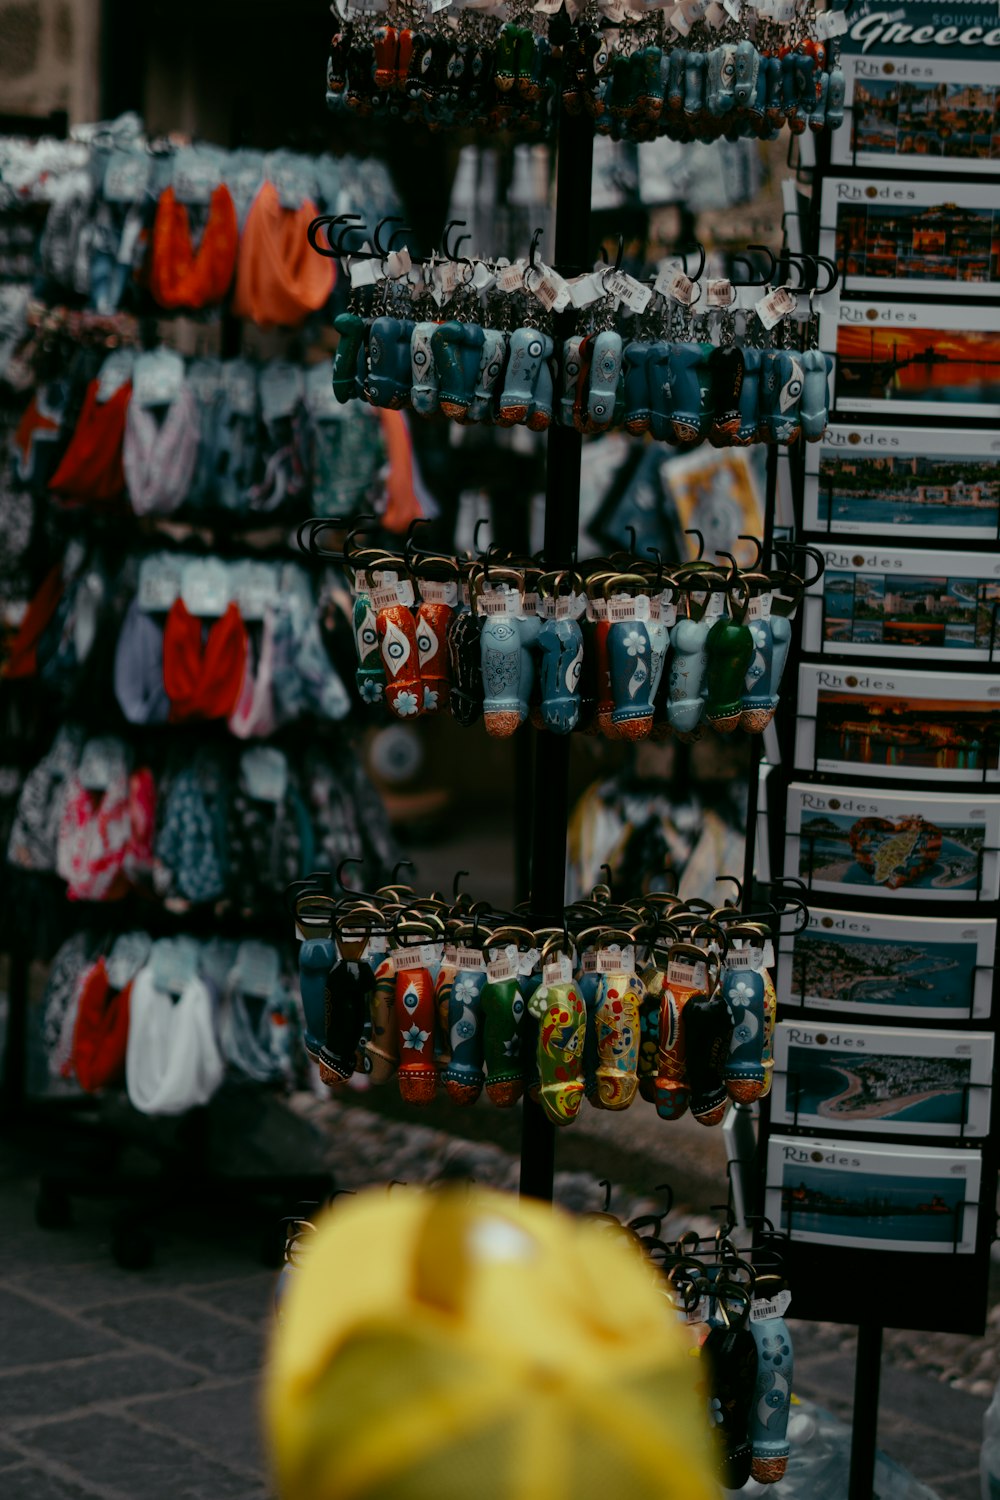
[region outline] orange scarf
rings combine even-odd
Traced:
[[[319,210],[308,200],[296,210],[282,209],[275,184],[263,182],[249,212],[241,241],[233,312],[260,325],[294,326],[326,303],[334,287],[336,274],[333,261],[316,254],[308,244],[307,229]]]
[[[387,453],[388,469],[386,480],[387,504],[382,520],[384,528],[395,535],[406,534],[413,520],[424,514],[415,491],[415,482],[412,443],[406,419],[402,411],[380,408],[378,412]]]
[[[149,287],[154,298],[161,307],[198,309],[222,300],[228,291],[235,267],[239,235],[237,217],[231,194],[225,184],[219,184],[212,192],[207,222],[197,251],[193,250],[187,206],[178,201],[171,186],[160,195],[153,228]]]

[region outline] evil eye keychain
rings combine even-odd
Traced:
[[[401,1097],[408,1103],[421,1105],[431,1103],[436,1095],[438,1074],[434,1046],[436,1017],[435,988],[436,971],[441,958],[440,946],[443,930],[438,922],[423,917],[399,922],[390,935],[395,976],[394,1012],[399,1061],[397,1071]]]
[[[414,600],[412,583],[407,578],[399,579],[397,571],[402,565],[399,559],[391,559],[393,568],[377,563],[368,569],[371,585],[371,598],[376,610],[375,619],[381,658],[385,674],[385,702],[398,718],[411,718],[423,712],[424,691],[412,604]]]
[[[451,1100],[459,1105],[470,1105],[479,1098],[485,1081],[484,1060],[484,1019],[481,997],[487,978],[485,961],[475,924],[463,924],[455,933],[454,963],[440,969],[437,987],[438,1011],[448,1042],[448,1059],[441,1073],[441,1080]]]
[[[418,660],[423,690],[422,710],[426,713],[434,713],[444,708],[449,701],[451,683],[449,635],[458,598],[458,566],[453,558],[443,557],[423,557],[418,565],[416,581],[418,601],[415,624],[415,632]]]
[[[748,1104],[760,1098],[764,1082],[763,1054],[765,1017],[765,984],[762,972],[764,935],[761,929],[750,924],[732,924],[727,929],[728,946],[720,979],[720,987],[733,1024],[732,1037],[729,1054],[724,1066],[723,1075],[728,1094],[735,1101]]]
[[[738,571],[736,561],[731,555],[719,553],[731,562],[731,572],[722,596],[727,606],[713,622],[705,641],[707,655],[705,719],[718,733],[731,734],[740,726],[746,675],[754,653],[754,642],[746,617],[749,601],[749,586]]]
[[[556,936],[548,939],[540,954],[541,982],[527,1002],[529,1014],[536,1024],[537,1101],[554,1125],[566,1125],[576,1118],[584,1098],[583,1057],[587,1026],[586,1005],[574,978],[573,946],[567,939]]]
[[[512,569],[498,569],[487,575],[485,571],[476,578],[473,589],[473,609],[485,617],[480,632],[481,667],[484,692],[484,721],[488,734],[503,739],[514,733],[527,718],[534,676],[531,648],[538,636],[540,623],[536,616],[525,616],[523,608],[522,575]]]
[[[484,1061],[486,1072],[486,1092],[494,1105],[504,1108],[512,1107],[522,1095],[524,1084],[524,1064],[521,1045],[524,1025],[525,1003],[521,985],[520,954],[534,944],[534,935],[524,928],[509,927],[499,929],[486,940],[484,946],[487,968],[487,980],[481,992],[485,1032]]]
[[[606,581],[604,587],[609,622],[606,645],[612,701],[611,722],[617,737],[633,740],[644,738],[651,732],[653,720],[652,684],[652,646],[648,626],[650,619],[649,583],[644,576],[637,574],[614,574]]]
[[[582,582],[577,575],[565,572],[541,575],[537,587],[540,603],[544,602],[546,609],[538,628],[536,647],[539,660],[541,693],[540,716],[544,727],[558,734],[567,734],[577,726],[580,709],[579,685],[584,652],[582,631],[576,613],[582,604]]]
[[[723,1070],[730,1051],[733,1026],[729,1010],[718,986],[716,969],[716,981],[710,990],[700,991],[688,997],[684,1012],[686,1078],[690,1091],[690,1107],[692,1116],[702,1125],[713,1126],[722,1122],[728,1098],[723,1078]],[[700,929],[696,929],[694,936],[698,937]]]
[[[680,1118],[688,1109],[692,1097],[687,1070],[686,1007],[696,997],[708,998],[717,983],[718,961],[695,944],[683,941],[670,944],[666,952],[666,977],[662,986],[659,1019],[658,1062],[655,1084],[655,1102],[658,1115],[667,1120]]]

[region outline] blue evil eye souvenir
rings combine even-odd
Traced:
[[[551,356],[554,347],[551,338],[537,329],[521,327],[514,330],[510,336],[508,361],[497,419],[498,423],[505,426],[526,423],[533,411],[536,387],[543,363]]]
[[[493,414],[495,394],[500,384],[507,356],[507,335],[503,331],[488,328],[483,330],[483,342],[480,352],[479,367],[475,385],[467,413],[467,419],[470,423],[490,420]]]
[[[560,734],[570,733],[577,725],[580,709],[579,683],[583,659],[583,639],[579,622],[569,617],[560,619],[546,619],[540,622],[537,637],[537,647],[540,663],[541,700],[540,709],[542,721],[547,729]]]
[[[411,320],[384,316],[373,319],[369,333],[366,396],[371,405],[398,410],[409,403],[411,380],[411,340],[414,324]]]
[[[621,336],[615,332],[606,330],[597,334],[593,341],[587,405],[588,430],[592,432],[604,431],[611,425],[622,367],[623,346]]]
[[[431,416],[438,408],[438,388],[436,368],[433,353],[432,338],[439,325],[430,321],[420,321],[414,325],[411,337],[411,389],[410,398],[413,409],[421,416]]]
[[[460,420],[466,417],[475,392],[484,340],[484,330],[478,325],[451,320],[438,326],[430,339],[437,381],[439,411],[453,419]]]
[[[794,1366],[792,1339],[784,1314],[789,1304],[786,1285],[781,1275],[758,1273],[755,1282],[750,1327],[757,1353],[757,1371],[749,1427],[752,1459],[751,1475],[760,1484],[778,1483],[785,1476],[790,1450],[787,1433],[791,1401]]]
[[[801,355],[784,350],[778,351],[764,351],[760,392],[760,423],[761,435],[765,441],[781,444],[789,444],[797,438],[801,430],[799,407],[803,391],[803,373]]]
[[[338,344],[334,355],[332,371],[333,394],[339,403],[345,404],[363,393],[365,382],[365,342],[366,324],[363,318],[353,313],[341,313],[334,320],[334,328],[338,335]]]
[[[822,438],[827,426],[829,397],[829,378],[834,362],[831,356],[817,349],[809,349],[804,351],[800,357],[803,374],[803,386],[800,411],[802,433],[807,441],[816,442]]]
[[[651,406],[649,386],[649,362],[653,345],[640,340],[632,340],[624,347],[623,355],[624,394],[625,398],[624,425],[629,434],[640,435],[650,430],[651,421]]]

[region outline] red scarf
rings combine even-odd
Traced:
[[[194,718],[209,719],[228,717],[236,706],[243,682],[248,648],[247,634],[236,602],[230,603],[223,615],[211,625],[203,642],[202,620],[191,615],[181,599],[177,599],[168,614],[163,640],[163,673],[165,690],[171,701],[171,721],[175,722]]]
[[[106,402],[98,400],[99,380],[90,381],[73,436],[49,485],[51,491],[72,502],[105,503],[119,499],[125,488],[122,454],[126,414],[131,394],[131,384],[126,382]]]
[[[154,299],[164,308],[199,308],[222,301],[228,290],[235,270],[238,242],[238,221],[231,194],[225,184],[219,184],[212,193],[207,221],[197,252],[193,249],[187,207],[178,201],[173,188],[169,186],[160,196],[153,228],[149,288]]]
[[[296,210],[282,209],[275,184],[264,182],[249,211],[242,238],[233,308],[234,313],[262,325],[294,326],[326,303],[335,284],[335,263],[315,253],[308,242],[307,229],[319,210],[308,200]]]
[[[64,590],[62,567],[60,562],[50,570],[30,602],[9,650],[9,654],[0,671],[0,676],[10,679],[35,676],[37,669],[37,645],[44,631],[54,615]]]
[[[123,1083],[129,1023],[131,981],[118,993],[112,994],[105,961],[102,956],[94,965],[84,980],[79,999],[73,1042],[72,1067],[82,1088],[91,1094]]]

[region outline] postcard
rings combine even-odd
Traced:
[[[946,772],[948,782],[1000,782],[1000,676],[911,670],[844,668],[810,664],[800,665],[794,763],[798,769],[833,773],[846,772],[893,780],[928,780],[928,772]]]
[[[995,921],[969,921],[951,918],[921,918],[822,908],[810,904],[808,924],[801,931],[784,933],[780,936],[776,982],[781,1006],[833,1011],[853,1019],[856,1015],[891,1017],[895,1020],[947,1021],[984,1020],[990,1018],[997,933]]]
[[[831,134],[831,164],[877,171],[886,168],[958,176],[996,172],[1000,153],[998,79],[995,56],[972,59],[927,55],[926,48],[916,61],[902,61],[894,44],[885,52],[879,50],[887,38],[876,39],[869,52],[862,56],[844,54],[842,61],[845,78],[845,122]]]
[[[772,1223],[800,1242],[859,1249],[882,1249],[900,1252],[974,1254],[976,1244],[982,1161],[979,1151],[773,1135],[768,1139],[765,1213]]]
[[[785,874],[800,877],[811,892],[910,900],[957,901],[996,901],[1000,888],[1000,797],[979,797],[957,794],[928,795],[920,790],[860,791],[855,787],[815,786],[792,782],[788,789],[785,846]]]
[[[964,552],[919,551],[867,544],[820,548],[825,562],[825,572],[805,597],[803,608],[803,645],[806,652],[879,659],[911,656],[915,661],[950,660],[960,663],[1000,660],[1000,555],[996,551]]]
[[[820,253],[836,261],[841,271],[840,291],[849,295],[870,292],[883,295],[895,293],[964,296],[988,294],[1000,281],[1000,214],[994,190],[975,182],[871,179],[827,176],[822,183]]]
[[[897,541],[946,539],[958,546],[975,539],[1000,538],[1000,438],[994,433],[923,427],[875,427],[832,424],[820,443],[807,445],[804,505],[805,528],[810,531],[893,536]]]
[[[975,306],[963,303],[855,301],[830,295],[821,300],[819,346],[836,356],[833,405],[835,418],[850,412],[878,413],[888,418],[904,414],[956,418],[991,418],[1000,415],[1000,305]]]
[[[842,1129],[862,1132],[964,1138],[985,1136],[989,1129],[993,1055],[993,1034],[803,1023],[785,1020],[776,1027],[771,1114],[773,1123],[815,1129]]]

